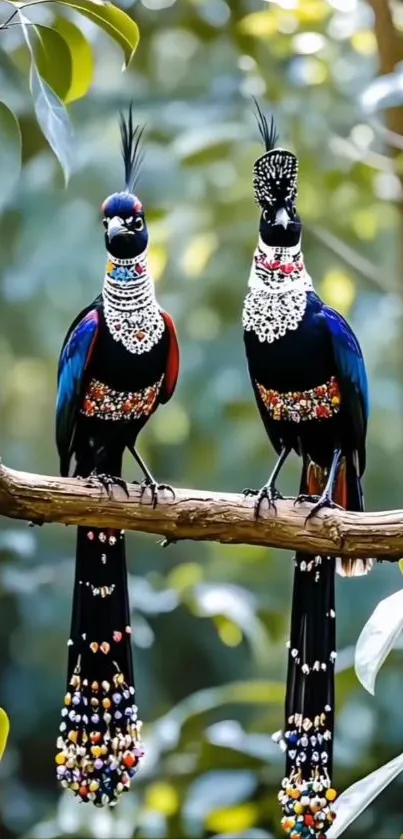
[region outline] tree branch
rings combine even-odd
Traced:
[[[368,513],[353,513],[338,509],[321,511],[315,519],[305,523],[311,504],[294,505],[293,498],[277,502],[276,511],[263,511],[261,520],[255,522],[253,514],[253,500],[240,495],[193,490],[177,489],[175,500],[168,494],[161,498],[154,510],[148,492],[140,499],[139,487],[128,486],[129,499],[118,486],[110,499],[101,485],[74,479],[63,479],[14,471],[0,464],[0,514],[17,519],[130,530],[159,534],[173,540],[185,539],[215,541],[225,543],[258,545],[302,551],[315,554],[363,558],[371,556],[380,557],[393,561],[403,555],[403,511]]]

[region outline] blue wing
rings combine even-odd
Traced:
[[[336,373],[341,391],[343,405],[348,412],[351,423],[351,431],[355,439],[355,445],[359,454],[361,475],[365,467],[365,440],[369,410],[368,383],[364,360],[359,343],[351,328],[341,315],[329,307],[323,305],[322,311],[331,340],[337,369]]]
[[[92,308],[74,324],[74,328],[70,330],[61,352],[58,368],[58,389],[56,411],[56,439],[61,465],[61,475],[68,474],[69,463],[72,452],[72,445],[78,410],[86,371],[98,333],[99,325],[99,315],[96,309]]]

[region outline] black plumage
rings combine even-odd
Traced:
[[[122,476],[122,459],[126,448],[131,452],[144,475],[141,492],[149,491],[151,504],[157,504],[159,490],[170,487],[157,484],[136,448],[138,435],[160,404],[169,401],[175,389],[179,368],[179,351],[175,327],[171,317],[157,303],[147,260],[148,234],[143,204],[132,191],[141,163],[142,129],[134,125],[131,108],[127,120],[121,118],[121,135],[126,191],[112,194],[102,204],[102,215],[107,253],[107,264],[102,293],[74,319],[63,344],[58,367],[58,394],[56,414],[56,437],[62,475],[67,475],[71,472],[110,494],[128,491]],[[143,753],[134,695],[130,616],[124,534],[118,529],[78,527],[76,565],[68,661],[67,689],[56,758],[58,776],[63,786],[72,789],[83,802],[91,801],[97,806],[113,805],[128,788]]]

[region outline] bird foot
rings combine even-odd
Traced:
[[[275,500],[283,499],[282,494],[273,485],[267,484],[259,490],[249,489],[244,489],[243,493],[246,497],[251,496],[256,496],[256,501],[254,507],[254,513],[255,519],[259,519],[261,505],[265,499],[268,503],[268,509],[276,510]]]
[[[157,506],[159,493],[164,490],[169,492],[172,494],[172,498],[175,499],[175,491],[170,485],[166,484],[156,484],[158,482],[145,479],[141,482],[137,481],[132,482],[140,487],[140,500],[142,500],[143,496],[147,489],[149,489],[151,494],[152,506],[154,509]]]
[[[129,494],[127,484],[121,477],[115,476],[105,473],[99,473],[95,470],[92,471],[88,477],[87,486],[95,486],[100,484],[106,492],[109,498],[113,498],[113,486],[119,486],[129,498]]]
[[[305,520],[305,524],[317,514],[321,509],[326,508],[333,509],[337,508],[341,509],[339,505],[334,502],[331,497],[329,493],[324,493],[316,502],[307,516]]]
[[[320,497],[320,496],[316,495],[312,495],[305,493],[301,493],[295,498],[294,503],[294,507],[298,504],[305,503],[315,503],[319,501]]]

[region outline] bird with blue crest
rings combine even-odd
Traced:
[[[276,485],[282,465],[293,451],[303,462],[300,489],[296,502],[313,501],[306,523],[323,508],[337,504],[349,510],[363,511],[362,477],[365,467],[365,452],[368,412],[368,390],[365,364],[358,340],[344,318],[319,298],[305,264],[301,247],[302,223],[296,208],[298,185],[298,160],[294,154],[277,146],[278,138],[273,118],[270,125],[256,102],[258,124],[265,149],[254,165],[254,193],[260,212],[259,238],[253,259],[243,311],[244,343],[251,382],[261,419],[268,439],[279,458],[268,480],[260,490],[244,490],[255,498],[255,516],[259,516],[264,504],[274,508],[281,495]],[[333,803],[337,796],[332,784],[335,691],[334,674],[336,655],[335,609],[335,570],[347,577],[369,572],[373,561],[338,559],[296,552],[287,677],[284,730],[275,735],[286,754],[286,771],[279,797],[283,813],[282,825],[289,836],[322,839],[335,819]]]
[[[65,338],[59,361],[56,418],[56,437],[62,476],[68,476],[74,460],[73,475],[102,484],[110,494],[116,485],[128,490],[122,478],[122,459],[126,448],[131,452],[142,472],[141,493],[150,492],[153,505],[157,504],[159,491],[171,487],[157,482],[137,450],[137,436],[160,405],[169,401],[175,390],[179,369],[179,349],[174,321],[158,304],[148,258],[149,236],[143,204],[134,192],[142,158],[142,128],[134,126],[131,107],[127,118],[122,117],[120,126],[125,176],[125,190],[110,195],[102,204],[102,219],[107,256],[106,269],[101,294],[75,318]],[[143,753],[141,742],[141,724],[137,717],[131,646],[131,629],[124,532],[111,528],[78,527],[76,563],[70,637],[68,643],[68,678],[56,753],[57,776],[63,787],[72,790],[81,801],[100,806],[113,806],[129,787]]]

